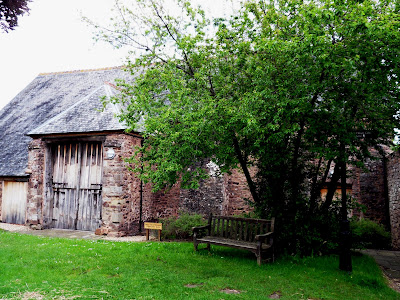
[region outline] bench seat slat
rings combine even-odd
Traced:
[[[226,238],[215,237],[209,236],[205,236],[207,237],[200,238],[196,240],[200,243],[211,243],[215,245],[217,245],[228,246],[246,250],[256,250],[257,248],[257,244],[255,243],[238,240],[234,240]],[[262,247],[263,250],[269,249],[271,246],[267,244],[263,244]]]

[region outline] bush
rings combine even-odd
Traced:
[[[163,225],[162,238],[165,239],[188,239],[192,237],[192,227],[207,225],[207,221],[203,219],[203,215],[195,214],[182,213],[179,217],[171,217],[160,220]]]
[[[385,230],[383,225],[375,223],[376,222],[366,219],[362,219],[360,220],[352,220],[350,224],[351,229],[352,233],[352,247],[356,249],[370,248],[377,249],[386,249],[390,248],[391,244],[391,238],[390,233]]]

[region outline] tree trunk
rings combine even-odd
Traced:
[[[328,210],[332,203],[337,187],[337,183],[341,177],[340,169],[340,163],[336,163],[332,176],[328,185],[328,189],[326,198],[321,208],[321,211],[324,212],[328,211]]]
[[[340,216],[341,220],[340,229],[340,237],[339,245],[340,249],[339,264],[339,268],[344,271],[351,272],[352,268],[351,251],[350,252],[351,244],[351,236],[349,224],[349,221],[347,217],[347,202],[346,179],[346,159],[344,146],[341,146],[341,181],[341,209]]]
[[[235,151],[241,167],[243,171],[250,190],[250,192],[253,198],[254,202],[258,203],[260,202],[260,198],[258,196],[257,192],[256,187],[250,175],[246,161],[241,152],[239,142],[235,134],[233,136],[233,143]]]

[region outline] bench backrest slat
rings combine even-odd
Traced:
[[[256,229],[255,226],[257,224],[253,223],[249,223],[248,241],[253,242],[254,240],[255,234],[254,229]]]
[[[239,221],[238,220],[234,220],[235,224],[235,228],[234,231],[235,229],[234,235],[234,239],[238,239],[238,235],[239,231],[238,229],[239,225]]]
[[[209,222],[210,225],[211,223],[210,229],[210,233],[208,233],[212,236],[213,236],[217,233],[215,231],[215,226],[216,220],[214,217],[213,219],[211,215],[210,217]]]
[[[236,239],[236,232],[235,234],[236,226],[236,222],[235,220],[231,220],[231,239]]]
[[[242,220],[238,220],[239,224],[240,222],[239,229],[239,235],[237,239],[239,240],[243,240],[243,224]]]

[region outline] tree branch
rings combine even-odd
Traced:
[[[177,45],[179,45],[177,38],[174,36],[170,29],[170,27],[168,24],[161,15],[158,10],[156,5],[153,5],[154,9],[158,17],[161,21],[166,29],[168,34],[173,40],[176,44]],[[188,56],[186,52],[186,51],[181,49],[182,53],[183,53],[184,59],[189,70],[188,74],[192,76],[194,76],[194,71],[190,63],[189,62]]]

